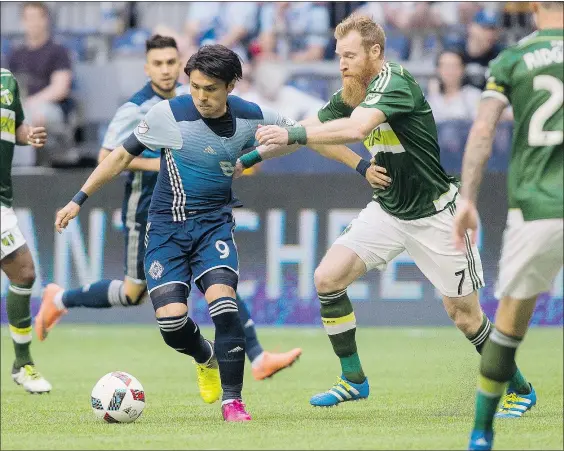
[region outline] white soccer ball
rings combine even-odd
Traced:
[[[105,375],[97,382],[92,391],[91,396],[91,406],[96,417],[110,423],[129,423],[135,421],[141,414],[145,406],[145,393],[142,385],[134,376],[122,371],[115,371]]]

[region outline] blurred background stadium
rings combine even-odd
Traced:
[[[200,44],[222,42],[235,50],[244,61],[244,78],[236,87],[236,94],[299,120],[315,113],[340,86],[340,76],[334,54],[333,26],[353,11],[362,10],[384,25],[387,35],[386,58],[403,62],[423,87],[437,120],[443,164],[449,173],[459,174],[466,139],[484,84],[487,65],[501,50],[534,30],[527,2],[234,2],[46,2],[50,16],[45,20],[22,20],[22,2],[1,2],[1,62],[18,77],[28,118],[46,123],[51,133],[49,148],[39,152],[27,147],[17,147],[14,164],[15,208],[38,267],[33,308],[35,313],[41,288],[53,280],[69,288],[102,278],[122,278],[123,253],[120,218],[123,180],[118,179],[89,201],[77,222],[59,237],[51,227],[56,208],[64,205],[93,168],[103,136],[116,109],[147,81],[143,72],[145,41],[154,32],[176,37],[184,62]],[[246,207],[238,212],[238,242],[241,254],[241,294],[247,299],[257,324],[297,324],[319,326],[318,303],[313,285],[313,271],[328,246],[370,198],[370,192],[357,174],[304,148],[290,156],[265,162],[234,184]],[[351,288],[361,325],[450,325],[437,294],[406,255],[401,255],[382,273],[368,274]],[[505,177],[511,141],[512,113],[508,108],[499,127],[480,202],[483,226],[480,243],[487,285],[481,296],[487,315],[493,316],[496,304],[492,294],[506,210]],[[532,322],[539,325],[562,325],[562,273],[552,292],[542,296]],[[151,306],[130,310],[127,314],[73,310],[68,321],[153,321]],[[58,51],[45,60],[45,55],[26,53],[26,43],[46,25]],[[209,322],[206,309],[196,289],[192,301],[197,321]],[[57,70],[71,71],[71,86],[57,86],[52,74]],[[33,95],[46,88],[58,91],[49,105],[43,105]],[[60,114],[42,114],[45,107],[56,109]],[[360,144],[352,148],[367,157]],[[2,274],[2,296],[8,286]],[[24,55],[29,64],[20,64]],[[28,59],[38,57],[36,65]]]

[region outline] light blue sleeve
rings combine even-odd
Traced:
[[[256,122],[263,125],[277,125],[283,127],[291,127],[296,125],[296,121],[291,118],[286,117],[275,111],[261,107],[263,115],[263,119]]]
[[[109,125],[103,140],[102,147],[109,150],[113,150],[121,145],[131,134],[143,116],[139,107],[139,106],[131,102],[127,102],[117,110]]]
[[[134,133],[139,142],[151,150],[156,150],[161,148],[180,149],[183,143],[182,137],[177,123],[172,111],[168,100],[163,100],[151,108],[140,123],[136,127]]]

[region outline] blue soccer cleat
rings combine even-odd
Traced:
[[[531,391],[529,394],[519,394],[512,390],[508,390],[501,404],[501,407],[495,415],[496,418],[518,418],[524,415],[529,410],[536,405],[537,399],[536,392],[530,383]]]
[[[310,404],[317,407],[330,407],[335,406],[342,402],[366,399],[369,395],[369,385],[367,377],[364,382],[357,384],[349,381],[342,375],[341,375],[331,389],[325,392],[313,396],[310,400]]]
[[[487,451],[492,450],[493,442],[493,430],[486,431],[482,430],[473,430],[470,439],[468,450],[477,451]]]

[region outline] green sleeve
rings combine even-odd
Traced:
[[[15,120],[16,130],[24,122],[25,118],[24,112],[22,107],[21,102],[18,83],[14,77],[13,80],[14,86],[13,90],[14,104]]]
[[[343,100],[341,95],[342,89],[333,94],[333,95],[328,103],[321,108],[318,112],[318,117],[321,122],[326,122],[337,119],[345,117],[349,117],[353,110],[353,108],[346,104]]]
[[[504,51],[496,58],[489,63],[489,67],[487,73],[487,79],[486,86],[484,90],[483,97],[496,97],[509,104],[511,93],[511,75],[513,62],[509,51]]]
[[[363,108],[376,108],[383,112],[386,116],[388,121],[399,115],[406,114],[412,112],[415,106],[412,92],[406,79],[400,75],[392,73],[390,69],[389,74],[380,76],[369,88],[365,99],[359,106]]]

